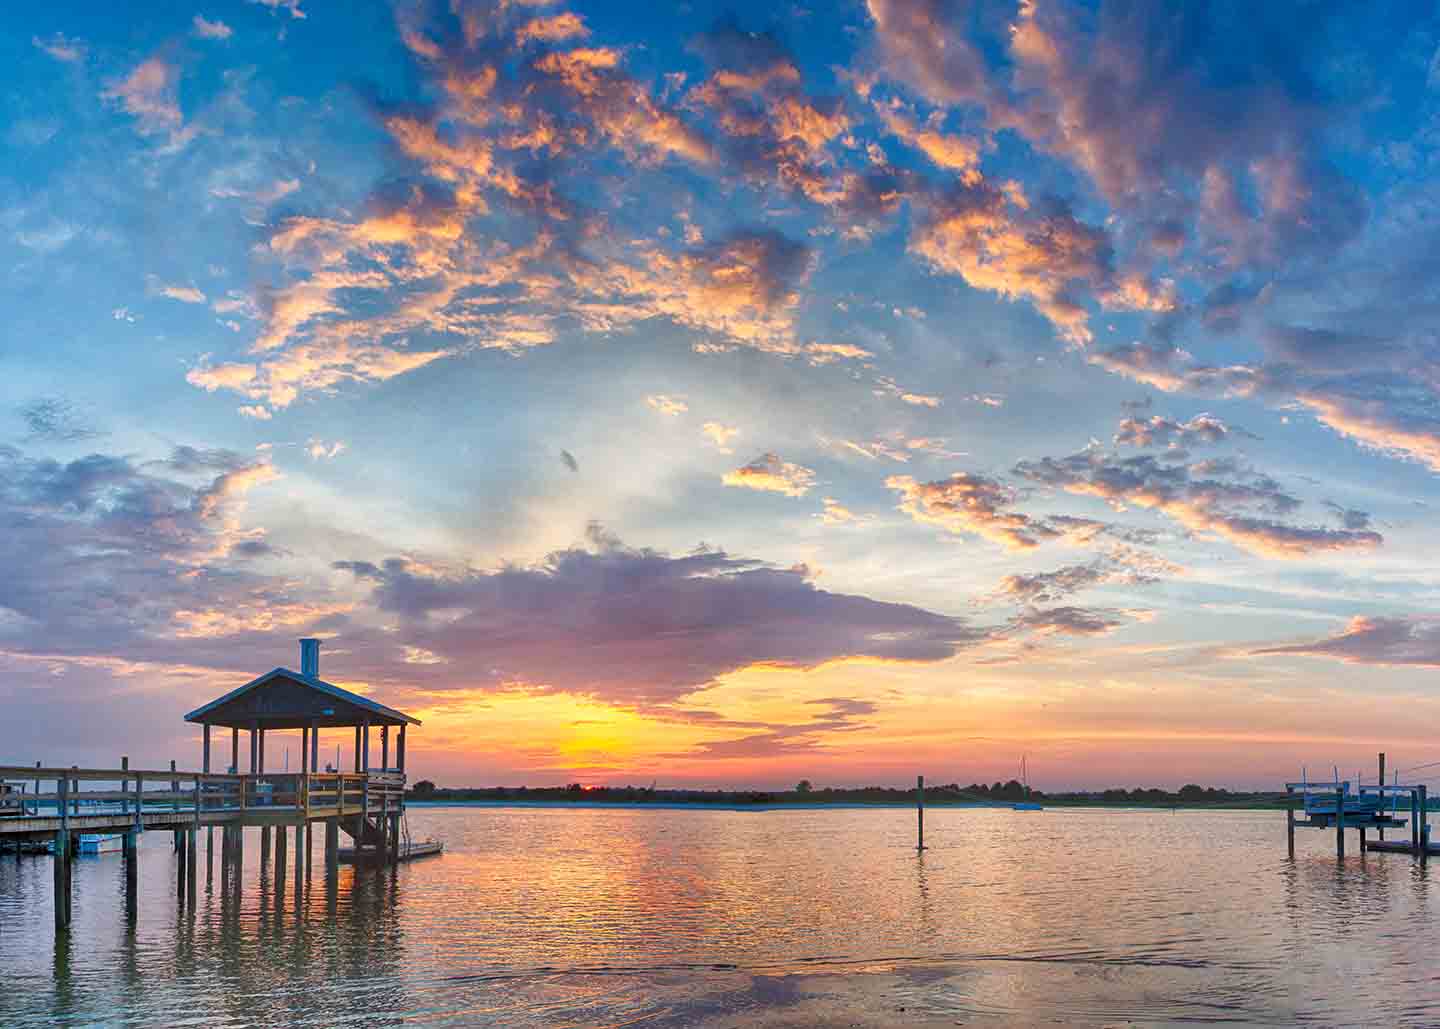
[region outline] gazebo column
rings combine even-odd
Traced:
[[[310,731],[308,726],[301,726],[302,735],[299,759],[300,760],[299,771],[303,775],[307,770],[307,756],[309,752],[309,733]]]
[[[258,722],[252,721],[250,732],[250,773],[252,776],[258,773],[259,767],[259,733]]]
[[[397,750],[397,770],[403,774],[405,770],[405,754],[406,732],[407,726],[403,723],[399,728],[396,750]]]
[[[238,727],[232,727],[232,735],[231,760],[229,770],[231,774],[239,774],[239,731]]]
[[[206,773],[211,772],[211,726],[208,722],[203,724],[202,766],[202,770]]]
[[[361,772],[362,762],[361,752],[362,746],[362,729],[360,725],[355,725],[354,754],[354,771],[357,773]]]
[[[310,734],[310,772],[313,774],[319,772],[319,727],[317,722],[312,719],[311,725],[309,730]]]
[[[389,767],[389,724],[381,726],[380,732],[381,740],[381,770],[386,771]]]

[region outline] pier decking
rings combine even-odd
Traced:
[[[406,729],[419,720],[319,679],[319,640],[302,639],[302,672],[278,668],[185,716],[203,727],[202,769],[131,769],[123,757],[119,768],[0,765],[0,842],[54,841],[56,929],[69,929],[70,864],[80,833],[121,834],[127,863],[127,894],[132,904],[138,835],[150,831],[170,831],[183,858],[178,867],[193,899],[196,880],[197,834],[207,830],[207,863],[214,847],[214,828],[221,828],[222,878],[242,853],[244,827],[259,827],[262,863],[273,858],[282,877],[288,829],[294,832],[298,876],[312,824],[324,824],[326,869],[333,875],[341,860],[340,831],[352,838],[347,860],[391,863],[419,855],[420,846],[404,833]],[[354,730],[354,771],[318,771],[321,729]],[[266,772],[266,731],[301,730],[300,769],[295,772]],[[229,772],[212,772],[212,727],[231,729]],[[240,773],[240,731],[248,733],[250,771]],[[380,729],[380,763],[371,768],[371,727]],[[390,729],[396,729],[393,768]]]

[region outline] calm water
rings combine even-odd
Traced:
[[[411,810],[412,831],[446,839],[447,854],[392,870],[343,871],[328,890],[318,845],[309,886],[297,902],[292,865],[282,896],[259,866],[258,831],[248,837],[239,903],[221,892],[217,853],[213,891],[206,889],[203,844],[198,902],[192,914],[177,905],[169,835],[153,832],[142,845],[138,918],[125,918],[123,861],[118,854],[80,858],[75,870],[74,929],[67,944],[54,941],[49,858],[0,858],[0,1026],[64,1024],[198,1025],[817,1026],[1247,1023],[1440,1025],[1440,990],[1431,934],[1440,914],[1440,860],[1427,870],[1408,856],[1373,854],[1336,863],[1331,833],[1301,830],[1296,861],[1286,860],[1283,816],[1273,813],[929,810],[925,855],[913,851],[914,812],[894,809],[757,812],[611,809],[432,808]]]

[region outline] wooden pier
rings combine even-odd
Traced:
[[[178,770],[173,760],[168,769],[131,769],[125,758],[118,769],[0,764],[0,843],[53,841],[56,930],[69,929],[71,864],[81,834],[121,834],[127,869],[127,904],[134,905],[138,837],[142,832],[169,831],[178,852],[182,896],[195,894],[198,836],[206,831],[207,867],[213,860],[215,828],[221,829],[222,881],[242,859],[245,827],[259,827],[262,864],[273,860],[283,881],[288,829],[294,832],[297,884],[308,852],[307,837],[317,823],[324,825],[326,873],[335,874],[341,860],[340,831],[350,836],[349,860],[384,864],[418,856],[417,845],[404,836],[406,729],[419,720],[319,679],[319,640],[302,640],[302,672],[279,668],[186,715],[186,720],[203,726],[201,770]],[[293,772],[266,771],[266,731],[301,729],[300,770]],[[355,771],[318,771],[321,730],[354,732]],[[212,772],[212,728],[230,728],[230,764],[227,772]],[[249,772],[239,772],[241,731],[248,735]],[[371,728],[379,728],[380,762],[371,767]],[[392,763],[390,730],[397,729]]]
[[[1431,845],[1429,838],[1427,785],[1421,784],[1385,783],[1385,756],[1382,752],[1379,756],[1377,782],[1372,784],[1335,780],[1331,782],[1294,782],[1286,784],[1287,795],[1300,798],[1299,818],[1292,802],[1286,809],[1288,855],[1295,856],[1295,829],[1300,828],[1334,829],[1335,833],[1336,856],[1345,857],[1346,829],[1358,830],[1360,853],[1372,851],[1415,854],[1423,860],[1440,849]],[[1386,840],[1385,830],[1402,830],[1408,828],[1407,838]],[[1376,832],[1376,839],[1367,839],[1367,831]],[[1399,817],[1402,809],[1408,817]]]

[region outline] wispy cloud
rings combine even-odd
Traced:
[[[772,452],[763,454],[746,464],[725,474],[722,479],[725,485],[779,493],[794,497],[804,496],[815,484],[815,473],[810,469],[798,464],[784,461],[776,454]]]

